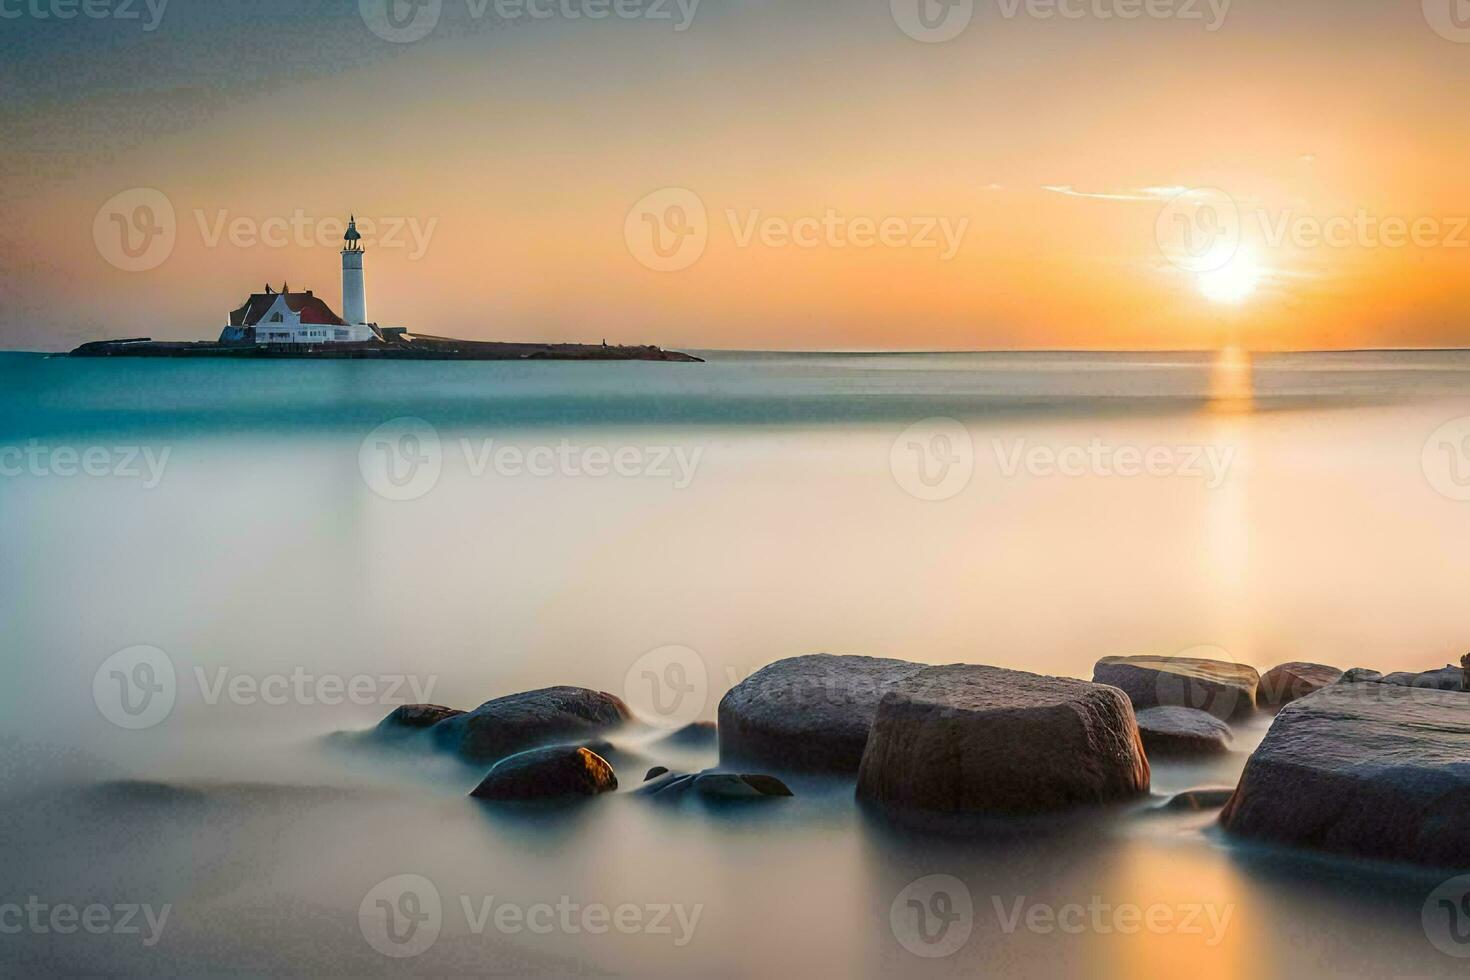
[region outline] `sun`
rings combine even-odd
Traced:
[[[1236,305],[1243,303],[1255,293],[1261,276],[1261,269],[1254,255],[1247,250],[1241,249],[1227,262],[1219,268],[1199,273],[1197,277],[1198,286],[1205,297],[1217,303]]]

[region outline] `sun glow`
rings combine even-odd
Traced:
[[[1242,249],[1220,268],[1198,274],[1197,280],[1200,290],[1209,299],[1217,303],[1240,304],[1255,293],[1261,276],[1261,270],[1255,256],[1247,250]]]

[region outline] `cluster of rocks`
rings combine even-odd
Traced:
[[[1460,668],[1386,675],[1301,662],[1284,663],[1261,676],[1247,665],[1191,658],[1107,657],[1097,663],[1091,682],[980,665],[933,666],[872,657],[812,655],[772,663],[730,690],[718,705],[718,725],[698,722],[668,737],[667,744],[688,749],[719,745],[720,768],[690,773],[654,766],[634,794],[663,801],[695,798],[707,801],[770,799],[793,795],[786,783],[749,767],[852,778],[858,799],[883,809],[934,814],[1032,815],[1138,799],[1150,791],[1150,757],[1202,757],[1231,751],[1233,723],[1265,708],[1278,711],[1265,740],[1249,758],[1238,787],[1194,790],[1171,799],[1167,809],[1222,809],[1224,829],[1244,836],[1375,857],[1470,867],[1470,697],[1470,655]],[[561,686],[499,698],[468,712],[430,704],[400,707],[377,727],[380,739],[419,739],[470,764],[491,766],[471,796],[488,801],[567,799],[603,794],[619,787],[604,737],[634,720],[626,704],[606,692]]]

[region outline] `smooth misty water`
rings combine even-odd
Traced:
[[[1463,592],[1470,569],[1470,445],[1442,424],[1470,414],[1470,354],[1304,355],[714,355],[708,365],[112,362],[0,354],[0,512],[0,643],[8,668],[0,697],[0,972],[752,975],[1460,975],[1464,964],[1435,950],[1420,925],[1425,897],[1451,873],[1358,865],[1233,844],[1211,828],[1213,814],[1166,816],[1126,808],[1061,825],[938,836],[896,829],[853,806],[851,784],[794,779],[796,799],[732,811],[657,808],[623,793],[560,813],[490,811],[463,798],[480,774],[434,760],[351,751],[323,736],[372,726],[415,683],[435,701],[467,708],[504,693],[563,682],[640,697],[641,656],[672,645],[705,681],[682,709],[711,719],[723,690],[767,662],[816,650],[983,663],[1085,677],[1100,655],[1208,649],[1264,668],[1292,658],[1391,669],[1439,667],[1469,648]],[[474,931],[460,903],[699,906],[688,943],[674,932]],[[912,956],[890,928],[890,906],[910,882],[937,873],[962,879],[975,904],[971,939],[948,959]],[[444,902],[440,938],[417,958],[387,959],[365,940],[358,909],[375,884],[402,873],[426,877]],[[1170,933],[1005,929],[1016,904],[1201,907],[1228,919]],[[176,704],[155,726],[129,731],[104,716],[110,655],[142,644],[162,650],[177,671]],[[171,906],[155,946],[132,934],[7,930],[4,903]],[[1012,463],[1034,450],[1155,448],[1187,472],[1066,476]],[[539,446],[589,464],[589,447],[628,451],[632,475],[591,476],[558,463],[547,477],[481,467],[489,440],[532,455]],[[973,478],[939,502],[907,463],[917,447],[968,460],[948,427],[905,429],[934,416],[960,419],[973,445]],[[404,416],[426,420],[442,445],[437,483],[386,485],[374,466],[382,450],[427,459],[421,428],[376,428]],[[1269,719],[1240,729],[1237,754],[1215,765],[1155,765],[1155,794],[1232,781]],[[649,764],[713,765],[713,753],[674,751],[640,729],[620,738],[613,759],[628,790]],[[369,704],[321,704],[313,684],[357,679]],[[295,676],[308,691],[263,699],[251,685]],[[98,475],[68,475],[66,450],[91,451]],[[1229,464],[1190,472],[1191,457]]]

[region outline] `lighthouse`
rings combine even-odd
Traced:
[[[351,216],[344,238],[344,246],[341,252],[342,260],[342,288],[343,318],[348,325],[367,324],[366,316],[363,264],[363,250],[360,242],[362,238],[355,225],[355,216]]]

